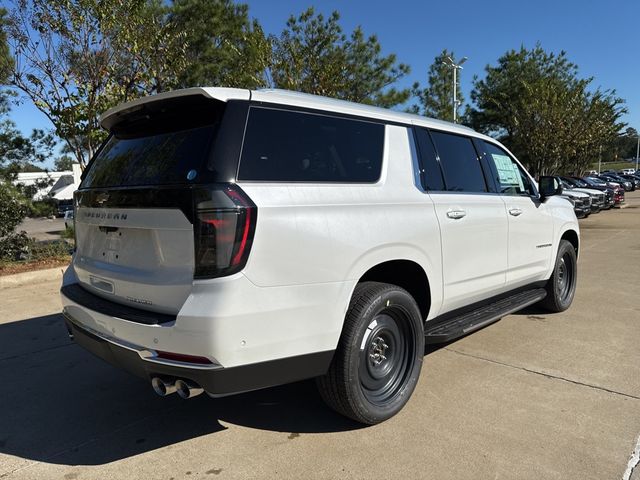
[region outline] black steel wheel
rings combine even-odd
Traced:
[[[575,294],[577,283],[577,259],[576,252],[572,244],[565,240],[561,240],[559,246],[553,273],[546,286],[547,294],[546,298],[542,301],[542,305],[547,309],[553,312],[561,312],[569,308],[573,300]]]
[[[320,393],[327,404],[340,413],[364,424],[374,424],[386,420],[401,410],[408,400],[416,385],[421,368],[424,349],[424,337],[423,324],[418,306],[409,293],[397,286],[374,282],[365,282],[357,286],[347,313],[342,335],[328,373],[317,381]]]

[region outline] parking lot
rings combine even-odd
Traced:
[[[29,237],[31,237],[41,241],[50,240],[56,240],[60,238],[61,233],[63,233],[65,229],[64,218],[27,218],[15,229],[18,231],[26,231]]]
[[[399,415],[380,425],[364,428],[333,413],[320,400],[311,381],[218,399],[202,396],[186,401],[174,395],[163,399],[154,394],[151,386],[100,361],[68,340],[59,310],[58,280],[0,289],[0,378],[4,387],[0,397],[0,479],[76,479],[141,478],[149,479],[278,478],[590,479],[640,479],[640,465],[632,472],[640,445],[640,192],[627,193],[626,208],[599,213],[580,221],[582,240],[578,288],[573,306],[565,313],[551,315],[534,307],[508,317],[470,336],[426,353],[421,379],[411,401]]]

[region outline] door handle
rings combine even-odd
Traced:
[[[522,214],[523,212],[521,209],[517,208],[510,208],[509,210],[509,214],[510,214],[513,216],[518,216]]]
[[[452,219],[460,219],[466,216],[466,211],[462,210],[451,210],[447,212],[447,216]]]

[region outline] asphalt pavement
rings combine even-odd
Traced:
[[[28,236],[40,241],[60,239],[60,236],[65,230],[64,218],[46,218],[26,218],[16,229],[16,231],[25,231]]]
[[[627,194],[628,208],[600,213],[581,221],[582,243],[577,294],[572,308],[561,314],[550,314],[535,308],[509,316],[483,330],[426,353],[421,379],[411,401],[397,417],[375,427],[362,427],[333,413],[323,405],[310,381],[219,399],[202,396],[185,401],[175,396],[158,398],[147,383],[109,366],[69,341],[59,312],[58,279],[0,289],[0,453],[0,479],[126,479],[311,478],[538,479],[640,479],[640,466],[633,470],[640,454],[640,295],[640,192]]]

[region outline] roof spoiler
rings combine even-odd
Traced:
[[[141,98],[121,104],[108,110],[99,117],[99,122],[103,129],[109,130],[120,121],[123,117],[142,109],[144,105],[184,96],[194,96],[201,95],[213,99],[225,102],[232,99],[243,100],[249,100],[251,96],[251,91],[246,89],[227,88],[215,87],[195,87],[191,88],[162,93],[155,95]]]

